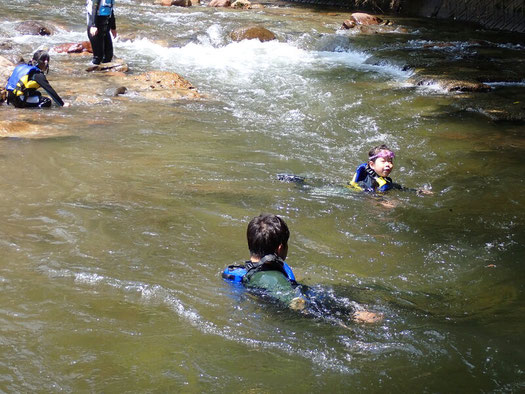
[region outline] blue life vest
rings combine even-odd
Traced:
[[[392,180],[388,177],[381,177],[374,172],[375,177],[368,173],[367,168],[367,163],[363,163],[357,167],[356,171],[352,179],[349,183],[351,186],[359,190],[372,191],[376,191],[371,187],[367,188],[363,188],[359,183],[365,181],[369,175],[378,184],[377,191],[381,192],[385,192],[393,188]]]
[[[100,2],[97,14],[99,16],[104,16],[108,17],[111,16],[114,4],[114,0],[100,0]]]
[[[28,64],[22,64],[15,67],[12,74],[8,80],[6,87],[6,91],[12,91],[20,89],[29,88],[39,88],[40,86],[33,81],[35,86],[28,86],[28,81],[23,82],[18,86],[17,86],[23,77],[27,76],[31,71],[42,72],[38,67]]]
[[[253,271],[261,271],[265,269],[259,269],[264,263],[264,257],[260,263],[256,263],[246,262],[246,265],[231,265],[225,268],[222,274],[223,278],[234,283],[242,283],[245,277],[248,272]],[[295,277],[291,268],[287,263],[278,258],[277,258],[282,264],[282,270],[279,269],[278,271],[283,273],[289,282],[296,283]],[[251,265],[251,267],[246,267]]]

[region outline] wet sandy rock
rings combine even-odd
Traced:
[[[41,36],[52,35],[55,30],[48,25],[37,21],[31,20],[27,21],[21,22],[15,25],[15,30],[19,32],[24,35],[43,35]]]
[[[208,7],[230,7],[231,5],[231,1],[229,0],[212,0],[208,3]]]
[[[276,37],[274,33],[263,27],[257,26],[248,26],[246,27],[242,27],[235,30],[230,34],[231,39],[235,41],[247,40],[254,39],[258,39],[262,42],[269,41],[276,39]]]
[[[92,49],[91,44],[89,41],[82,41],[84,42],[76,43],[65,43],[52,48],[53,51],[57,53],[92,53]]]
[[[340,29],[352,29],[359,25],[363,26],[392,25],[393,23],[388,20],[384,20],[376,16],[365,13],[352,13],[349,19],[345,20],[342,25]]]
[[[88,72],[105,72],[103,73],[110,72],[125,72],[129,71],[129,67],[125,62],[120,59],[116,59],[113,61],[108,63],[104,63],[97,65],[93,65],[89,66],[86,70]]]
[[[196,99],[202,97],[191,83],[178,74],[173,72],[159,71],[153,71],[145,73],[126,77],[122,82],[126,84],[127,90],[131,90],[137,92],[140,96],[151,99],[172,99],[191,98]]]

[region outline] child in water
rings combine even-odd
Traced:
[[[368,162],[358,166],[352,180],[348,183],[351,187],[368,192],[378,192],[382,193],[392,189],[415,191],[418,195],[423,194],[432,194],[432,192],[425,190],[418,190],[405,188],[398,184],[393,182],[389,176],[394,168],[393,162],[395,155],[393,151],[387,146],[383,144],[375,147],[370,150],[368,154]]]
[[[324,314],[330,314],[330,308],[323,304],[326,298],[321,293],[317,293],[306,286],[298,284],[292,271],[285,261],[288,250],[288,241],[290,234],[287,226],[283,219],[278,216],[269,214],[261,214],[250,221],[247,230],[248,245],[250,252],[250,259],[242,265],[230,265],[222,273],[222,278],[236,283],[240,283],[249,289],[263,296],[268,296],[292,309],[301,311],[306,314],[333,320]],[[372,323],[381,320],[381,315],[366,311],[354,311],[346,310],[352,320],[359,322]]]
[[[7,103],[13,105],[18,108],[38,108],[51,107],[52,103],[51,99],[42,95],[37,89],[43,88],[48,93],[58,106],[67,106],[58,94],[49,83],[45,75],[49,70],[49,64],[50,58],[48,53],[43,50],[39,50],[34,53],[31,63],[25,64],[21,64],[16,66],[8,80],[6,87],[7,95]]]

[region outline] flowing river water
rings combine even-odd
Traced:
[[[525,389],[525,346],[524,269],[525,139],[523,123],[498,122],[461,103],[462,94],[409,83],[412,71],[403,67],[415,49],[432,42],[451,41],[455,46],[429,49],[433,57],[446,59],[477,51],[467,43],[476,36],[495,44],[489,56],[524,59],[521,37],[416,19],[397,20],[407,31],[362,35],[337,30],[348,14],[339,10],[332,13],[270,2],[264,10],[236,11],[199,6],[188,8],[152,6],[150,1],[116,0],[117,28],[122,37],[134,33],[133,38],[115,40],[115,54],[129,64],[131,72],[174,71],[188,79],[205,98],[198,100],[150,100],[129,94],[117,98],[107,94],[104,76],[89,79],[85,70],[91,58],[52,53],[49,80],[71,107],[32,111],[0,106],[0,119],[30,122],[48,138],[5,138],[0,141],[0,250],[0,392],[461,392],[516,392]],[[300,282],[328,290],[337,300],[383,313],[384,321],[370,325],[356,324],[339,315],[346,328],[330,319],[306,317],[233,288],[219,277],[224,266],[248,258],[245,233],[248,220],[262,212],[279,213],[292,230],[288,260]],[[86,39],[84,2],[3,0],[0,5],[0,38],[12,45],[0,54],[29,56],[34,50]],[[396,151],[394,180],[408,187],[432,189],[431,197],[392,191],[383,201],[342,188],[370,147],[385,142]],[[479,94],[480,100],[506,99],[517,104],[525,102],[524,83],[493,83],[491,92]],[[237,27],[256,23],[273,31],[279,40],[231,42],[228,34]],[[52,36],[19,35],[13,28],[17,22],[34,18],[60,27]],[[306,185],[278,182],[275,174],[285,172],[306,176]],[[394,55],[372,62],[367,60],[383,51]],[[95,91],[87,100],[80,92]]]

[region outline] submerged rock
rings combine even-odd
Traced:
[[[93,65],[89,66],[86,70],[88,72],[125,72],[129,71],[129,69],[128,65],[121,60],[119,59],[115,59],[114,61],[107,63],[102,63],[98,65]]]
[[[262,42],[269,41],[276,39],[275,34],[269,30],[263,27],[257,26],[249,26],[245,27],[241,27],[231,32],[230,37],[235,41],[247,40],[254,39],[258,39]]]
[[[71,135],[62,128],[56,127],[56,125],[47,125],[30,123],[30,122],[22,120],[17,120],[13,121],[9,120],[5,120],[0,123],[0,138],[22,138],[37,139],[63,137]],[[13,107],[10,110],[23,113],[29,110],[19,109]]]
[[[170,99],[193,98],[201,98],[195,87],[188,81],[178,74],[173,72],[159,71],[151,71],[139,75],[127,76],[124,81],[128,90],[131,90],[138,93],[140,96],[151,99]]]
[[[470,80],[466,80],[452,79],[445,77],[439,77],[417,76],[408,80],[415,85],[420,86],[430,86],[434,85],[448,92],[487,92],[491,90],[490,86],[481,82]]]
[[[33,20],[21,22],[15,25],[15,30],[25,35],[52,35],[54,31],[51,27],[43,23]]]

